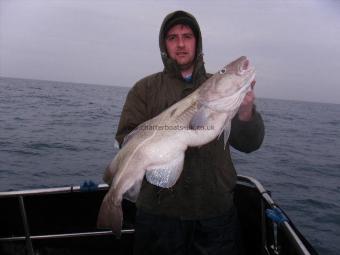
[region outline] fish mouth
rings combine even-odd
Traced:
[[[246,57],[243,58],[239,66],[239,69],[238,74],[241,76],[246,76],[245,82],[243,87],[246,89],[250,88],[250,86],[252,82],[255,78],[256,73],[255,71],[255,67],[251,64],[249,59]]]
[[[250,73],[256,72],[255,71],[255,67],[251,64],[249,59],[246,57],[243,58],[241,62],[238,69],[238,73],[239,75],[243,75],[249,72]]]
[[[240,90],[245,91],[246,91],[246,92],[251,90],[251,84],[255,79],[256,74],[255,69],[254,67],[250,67],[246,72],[249,72],[245,75],[247,75],[247,77],[245,81],[242,89]]]
[[[251,89],[251,84],[255,79],[256,74],[255,67],[251,64],[249,59],[247,57],[243,57],[238,67],[238,72],[237,72],[239,76],[244,76],[245,78],[245,79],[242,86],[241,91],[245,92]]]

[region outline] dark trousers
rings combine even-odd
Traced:
[[[194,255],[239,255],[243,254],[242,249],[239,222],[237,216],[236,209],[232,208],[228,214],[222,216],[201,220],[184,220],[151,214],[138,210],[136,218],[134,251],[134,255]]]

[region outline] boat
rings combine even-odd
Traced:
[[[134,222],[136,208],[134,204],[128,201],[123,200],[124,221],[121,239],[117,239],[110,230],[100,230],[96,228],[96,221],[99,207],[104,196],[108,189],[108,185],[104,184],[97,185],[89,181],[80,186],[76,186],[16,191],[0,192],[0,255],[34,255],[63,254],[81,255],[93,254],[97,255],[116,254],[133,254]],[[254,178],[245,176],[238,176],[234,197],[241,225],[245,251],[247,255],[313,255],[317,253],[313,247],[298,230],[279,205],[274,202],[269,191],[265,189],[259,181]]]

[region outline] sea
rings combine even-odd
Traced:
[[[117,152],[114,138],[123,105],[129,88],[124,87],[65,83],[48,81],[7,78],[1,77],[0,82],[0,191],[6,191],[78,185],[90,180],[96,183],[102,183],[101,177],[105,168]],[[271,192],[273,198],[285,211],[297,227],[321,255],[340,255],[340,104],[333,104],[258,98],[256,100],[257,108],[264,120],[266,132],[264,141],[260,149],[250,154],[244,154],[232,149],[232,154],[238,174],[255,177]]]

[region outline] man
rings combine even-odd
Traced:
[[[134,250],[136,254],[241,254],[240,250],[237,215],[233,203],[233,190],[235,186],[237,176],[231,160],[229,146],[224,147],[223,135],[213,141],[199,148],[188,148],[185,154],[185,160],[182,174],[176,184],[171,189],[163,189],[153,185],[144,180],[141,189],[137,202],[137,208],[135,242]],[[165,18],[161,27],[159,38],[159,43],[164,67],[163,71],[146,77],[136,83],[128,94],[122,113],[116,137],[117,141],[121,144],[126,135],[143,122],[154,117],[173,104],[197,89],[210,75],[206,73],[203,61],[201,32],[198,24],[193,16],[183,11],[176,11]],[[254,151],[261,145],[264,134],[263,122],[254,105],[254,92],[250,91],[246,96],[238,113],[233,120],[228,144],[241,151],[246,152]]]

